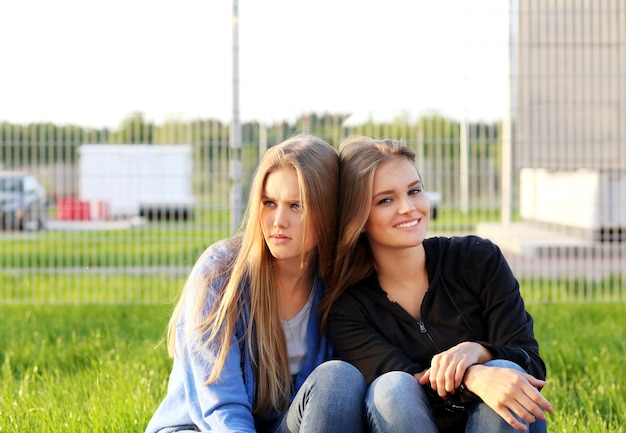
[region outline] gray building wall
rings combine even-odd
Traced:
[[[513,30],[512,44],[514,67],[512,72],[513,90],[513,136],[515,163],[516,168],[530,167],[556,170],[589,169],[601,171],[626,172],[626,2],[622,0],[521,0],[511,3],[517,6],[517,29]]]

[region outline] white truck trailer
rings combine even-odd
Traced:
[[[118,218],[132,216],[141,216],[147,219],[190,219],[193,215],[195,201],[192,191],[193,157],[191,145],[106,144],[84,144],[78,147],[79,167],[79,200],[84,201],[108,203],[112,218]]]

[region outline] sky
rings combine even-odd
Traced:
[[[242,121],[292,120],[305,113],[343,113],[383,118],[403,113],[412,115],[433,111],[457,118],[491,120],[503,118],[506,107],[509,15],[507,0],[238,0],[239,113]],[[169,119],[214,118],[227,122],[233,117],[233,0],[22,0],[0,2],[0,121],[19,123],[41,122],[115,128],[130,114],[141,111],[148,120],[159,123]]]

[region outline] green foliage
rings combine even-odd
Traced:
[[[113,143],[140,144],[152,144],[155,130],[155,124],[145,121],[143,114],[144,113],[138,112],[133,113],[123,120],[119,130],[112,133],[109,140]]]
[[[192,144],[196,149],[215,148],[228,149],[231,123],[213,119],[182,120],[174,118],[165,120],[161,125],[146,120],[142,112],[133,112],[123,119],[118,129],[81,127],[76,125],[57,125],[50,123],[34,123],[25,125],[0,122],[0,154],[3,162],[16,167],[57,162],[74,163],[77,159],[76,148],[83,143],[105,144]],[[305,113],[292,122],[283,120],[268,124],[251,121],[242,123],[242,144],[256,146],[262,140],[261,133],[262,128],[269,147],[298,132],[312,132],[335,146],[348,135],[366,135],[379,138],[390,137],[405,140],[409,146],[416,147],[419,140],[426,157],[444,156],[448,158],[458,158],[459,122],[437,114],[430,114],[414,120],[407,115],[399,115],[390,122],[379,122],[372,119],[361,125],[344,128],[343,123],[350,116],[344,113]],[[473,138],[473,152],[485,153],[492,156],[496,154],[500,140],[501,130],[499,123],[491,125],[479,123],[469,125],[469,132]]]
[[[0,126],[0,160],[6,169],[31,165],[61,163],[74,164],[77,159],[76,149],[79,145],[85,143],[107,143],[111,133],[107,128],[101,129],[84,128],[73,125],[56,125],[49,123],[37,123],[25,125],[20,125],[3,122]]]

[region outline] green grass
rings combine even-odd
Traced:
[[[228,216],[225,212],[200,210],[192,222],[153,222],[146,225],[124,230],[80,231],[72,232],[46,231],[31,233],[0,232],[0,268],[24,268],[33,269],[67,267],[88,267],[92,268],[107,267],[187,266],[192,264],[203,249],[216,240],[228,236],[229,228]],[[476,223],[483,221],[497,221],[499,217],[498,210],[484,209],[473,209],[470,214],[463,214],[456,209],[441,208],[437,219],[430,222],[431,231],[462,230],[472,230]]]
[[[626,380],[623,373],[624,359],[626,359],[626,304],[620,304],[567,304],[533,305],[529,308],[535,319],[535,329],[540,345],[542,355],[548,367],[548,383],[543,392],[551,401],[555,409],[554,414],[550,416],[550,432],[626,432]]]
[[[154,348],[162,337],[171,308],[167,305],[149,306],[3,306],[4,316],[0,334],[0,358],[2,362],[2,382],[0,395],[1,432],[141,432],[159,401],[163,397],[170,363],[164,347]]]
[[[142,432],[150,417],[165,394],[171,362],[163,345],[157,346],[162,339],[172,304],[165,300],[162,304],[146,305],[2,305],[3,319],[0,323],[0,353],[2,381],[0,388],[0,432]],[[626,351],[626,304],[532,304],[527,307],[536,320],[536,332],[549,373],[548,382],[543,392],[554,405],[554,413],[549,416],[549,431],[566,433],[626,432],[626,381],[622,372]]]
[[[0,304],[85,304],[90,303],[133,304],[143,304],[160,303],[165,300],[171,301],[183,285],[187,274],[184,269],[173,271],[164,269],[153,274],[136,274],[100,273],[87,271],[80,272],[43,274],[31,271],[20,273],[0,273]]]
[[[93,232],[62,232],[44,231],[39,233],[19,234],[6,234],[0,238],[0,268],[29,268],[86,267],[174,266],[189,265],[194,263],[200,252],[216,239],[226,236],[226,233],[194,226],[175,229],[167,227],[149,226],[145,228],[122,230],[113,230]]]
[[[2,381],[0,387],[0,432],[141,432],[165,394],[171,363],[161,342],[176,295],[182,286],[188,270],[205,247],[215,240],[227,236],[226,229],[214,230],[211,225],[199,224],[154,223],[137,229],[99,232],[48,232],[0,235],[0,357]],[[548,382],[543,392],[554,405],[555,412],[549,416],[549,430],[553,432],[626,432],[626,379],[621,375],[626,354],[626,303],[589,303],[593,301],[620,301],[624,281],[619,275],[597,282],[562,280],[521,281],[523,292],[536,323],[536,332],[548,370]],[[437,230],[458,229],[461,219],[471,231],[475,220],[497,220],[497,213],[490,211],[465,216],[444,209],[430,227]]]
[[[625,294],[626,290],[626,282],[622,275],[616,274],[612,274],[596,281],[571,278],[548,279],[544,278],[524,278],[520,279],[520,285],[525,301],[533,303],[558,302],[570,303],[575,302],[623,302],[626,298]]]
[[[470,209],[467,213],[462,212],[458,206],[452,207],[439,207],[437,213],[437,217],[429,221],[429,231],[433,232],[474,232],[477,224],[488,222],[499,222],[501,219],[501,211],[499,207],[489,208],[482,208],[478,207]]]
[[[179,267],[159,267],[152,269],[138,268],[133,271],[116,269],[110,270],[94,268],[86,268],[65,270],[59,269],[48,273],[36,269],[31,270],[23,269],[16,272],[0,272],[0,304],[28,304],[37,303],[68,304],[101,303],[127,304],[138,303],[142,304],[157,303],[172,299],[171,295],[181,288],[192,264]],[[611,276],[598,281],[583,281],[572,279],[522,279],[520,282],[525,300],[530,303],[561,302],[623,302],[626,283],[621,276]]]

